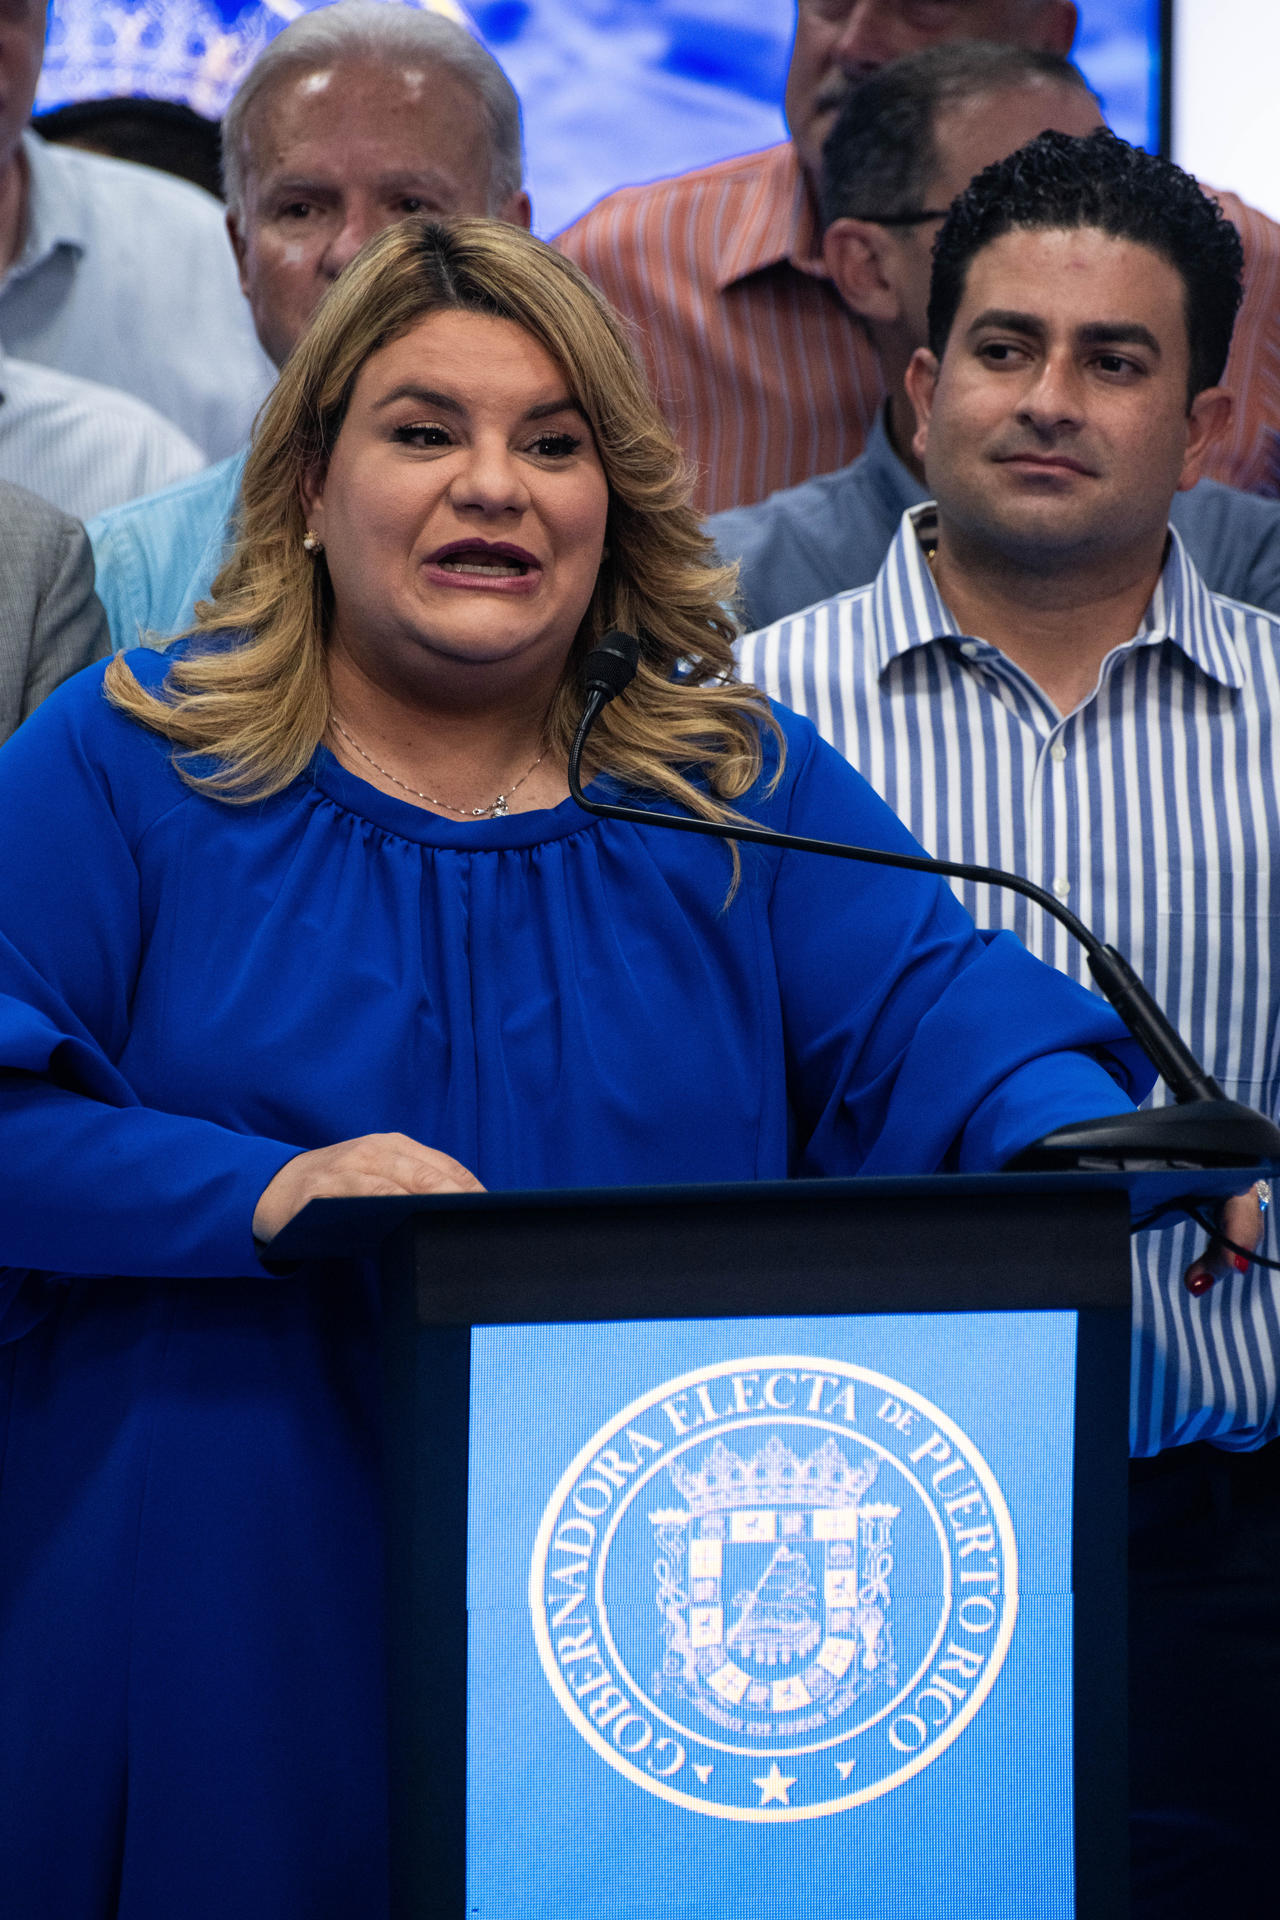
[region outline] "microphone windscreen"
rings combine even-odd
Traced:
[[[601,691],[611,700],[624,691],[636,675],[641,646],[636,638],[619,630],[613,630],[604,636],[586,656],[583,665],[583,680],[586,693]]]

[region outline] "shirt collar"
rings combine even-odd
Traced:
[[[936,504],[928,501],[906,511],[872,589],[875,618],[876,673],[881,674],[892,660],[920,646],[944,639],[964,640],[986,649],[988,643],[963,634],[939,595],[925,555],[936,530]],[[1153,645],[1169,640],[1205,675],[1232,689],[1243,688],[1244,678],[1226,609],[1201,578],[1177,531],[1171,525],[1165,562],[1138,631],[1129,645]]]
[[[1245,677],[1232,633],[1232,622],[1226,607],[1205,583],[1176,530],[1171,525],[1166,560],[1135,642],[1152,644],[1168,638],[1203,674],[1236,691],[1245,685]]]
[[[893,659],[931,641],[960,636],[960,630],[939,595],[924,552],[936,528],[936,511],[933,501],[906,509],[885,559],[872,586],[877,674],[881,674]]]
[[[822,259],[816,211],[793,144],[788,142],[764,151],[747,179],[746,192],[735,209],[731,229],[717,242],[715,264],[716,287],[719,292],[751,274],[785,262],[811,277],[827,278]]]
[[[28,169],[28,184],[25,239],[11,270],[19,275],[27,271],[63,245],[83,253],[90,240],[83,201],[75,190],[71,173],[62,163],[62,154],[29,130],[22,135],[22,146]]]

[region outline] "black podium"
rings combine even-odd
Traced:
[[[386,1321],[393,1873],[395,1918],[476,1915],[750,1920],[777,1912],[911,1920],[1121,1920],[1127,1910],[1124,1606],[1131,1224],[1175,1207],[1188,1175],[1075,1174],[820,1182],[315,1203],[277,1243],[282,1257],[380,1250]],[[1239,1190],[1242,1175],[1194,1175],[1198,1196]]]

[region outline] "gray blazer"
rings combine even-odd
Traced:
[[[94,593],[94,568],[90,546],[80,523],[22,487],[0,481],[0,742],[62,681],[89,663],[107,656],[111,648],[104,613]]]

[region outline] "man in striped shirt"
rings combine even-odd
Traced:
[[[639,328],[658,396],[700,474],[698,505],[707,514],[760,500],[768,494],[846,465],[862,451],[885,389],[877,356],[864,324],[844,306],[823,265],[817,199],[822,146],[849,85],[890,60],[947,40],[980,39],[1067,54],[1074,36],[1078,8],[1069,0],[799,0],[785,102],[790,141],[671,179],[614,192],[569,228],[556,242]],[[1280,494],[1280,226],[1230,195],[1218,195],[1246,247],[1246,290],[1228,376],[1240,400],[1233,421],[1206,458],[1206,474],[1246,490]]]
[[[1280,1107],[1280,943],[1269,866],[1280,841],[1280,622],[1209,592],[1167,522],[1174,489],[1194,479],[1228,420],[1232,401],[1220,384],[1239,296],[1240,250],[1233,229],[1184,173],[1101,132],[1085,140],[1048,132],[976,178],[952,208],[937,242],[929,300],[929,342],[907,371],[932,503],[908,511],[877,579],[745,639],[742,674],[815,719],[936,855],[1011,868],[1042,883],[1130,957],[1195,1052],[1231,1095],[1274,1115]],[[1192,1232],[1142,1235],[1135,1256],[1132,1447],[1141,1456],[1176,1450],[1135,1479],[1134,1608],[1135,1893],[1144,1916],[1262,1911],[1247,1899],[1270,1814],[1262,1787],[1280,1694],[1274,1613],[1280,1569],[1278,1448],[1228,1461],[1214,1448],[1251,1449],[1280,1431],[1280,1292],[1269,1270],[1233,1271],[1220,1247],[1193,1262],[1194,1293],[1181,1283]],[[981,922],[1011,925],[1043,957],[1083,979],[1082,956],[1059,927],[1010,893],[960,888]],[[1259,1504],[1220,1527],[1205,1517],[1224,1483],[1230,1498]],[[1232,1202],[1231,1237],[1253,1244],[1250,1201]],[[1214,1748],[1232,1753],[1230,1770],[1215,1769]]]

